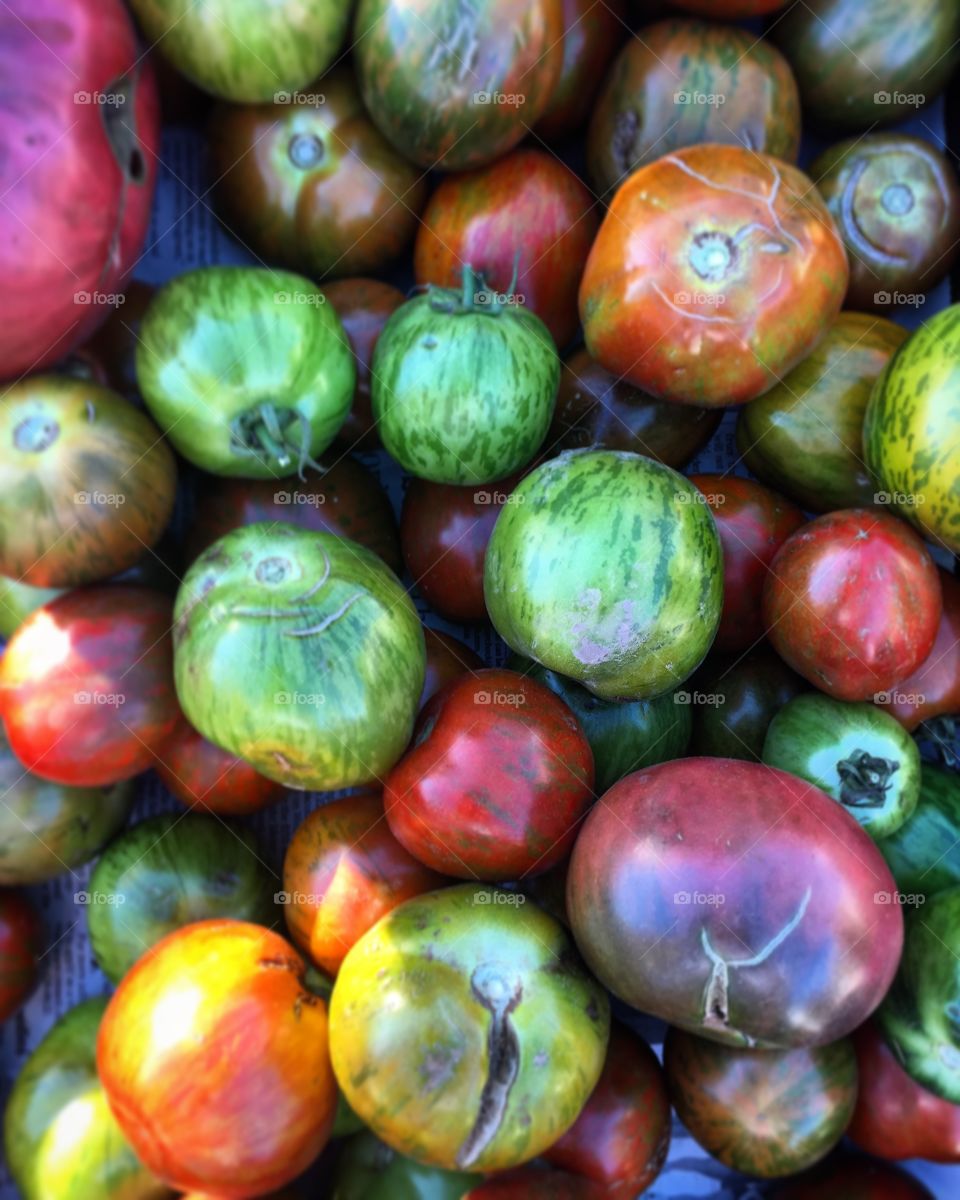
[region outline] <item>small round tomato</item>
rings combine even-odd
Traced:
[[[607,369],[660,398],[704,406],[743,404],[765,391],[809,353],[841,307],[848,281],[846,254],[829,213],[811,181],[791,165],[739,146],[703,145],[678,150],[634,172],[616,193],[591,251],[580,288],[580,308],[587,348]]]
[[[448,634],[425,626],[424,633],[426,648],[426,675],[420,702],[420,709],[443,687],[464,674],[472,674],[483,667],[482,660],[469,646]]]
[[[314,809],[297,827],[287,847],[283,871],[283,899],[287,926],[294,942],[321,969],[335,976],[348,951],[380,918],[405,900],[442,886],[445,881],[409,854],[393,835],[384,818],[384,805],[379,793],[351,795]]]
[[[538,149],[520,149],[484,168],[443,180],[424,211],[415,246],[414,267],[417,283],[457,287],[464,263],[470,263],[487,285],[523,305],[542,319],[559,347],[565,346],[578,328],[577,289],[599,222],[594,198],[573,172],[554,156]]]
[[[603,4],[590,0],[560,0],[564,25],[563,40],[563,58],[560,76],[553,90],[546,110],[536,126],[535,135],[553,141],[578,132],[583,126],[590,111],[596,92],[619,45],[628,34],[625,0],[604,0]]]
[[[387,820],[396,838],[417,858],[438,872],[461,878],[503,880],[547,870],[570,852],[580,821],[593,800],[594,764],[589,743],[571,710],[546,687],[512,671],[487,669],[457,680],[435,696],[420,715],[412,747],[387,777],[383,793]]]
[[[184,805],[201,812],[237,816],[258,811],[282,799],[285,794],[283,786],[261,775],[246,761],[218,747],[201,736],[186,720],[182,718],[155,765],[160,779],[169,791]]]
[[[97,1038],[97,1068],[112,1111],[143,1164],[178,1190],[205,1189],[245,1200],[291,1181],[319,1155],[333,1125],[338,1093],[329,1060],[326,1004],[304,986],[305,963],[285,939],[262,927],[240,921],[208,920],[189,925],[165,937],[126,974],[110,1001]]]
[[[37,981],[39,968],[38,960],[41,950],[42,927],[36,911],[23,894],[0,888],[0,1023],[8,1019],[21,1007],[32,991]]]
[[[919,1181],[896,1167],[860,1156],[845,1155],[841,1158],[831,1157],[828,1163],[779,1186],[770,1195],[770,1200],[934,1200],[933,1194]]]
[[[930,655],[943,608],[937,568],[919,537],[903,522],[882,510],[848,509],[818,517],[789,537],[771,564],[763,596],[763,614],[771,643],[788,664],[817,688],[840,700],[867,700],[887,691],[911,673]]]
[[[787,537],[803,524],[806,517],[794,504],[752,480],[730,475],[690,475],[690,480],[702,493],[713,514],[720,537],[723,555],[724,597],[720,624],[713,649],[722,652],[735,652],[748,649],[765,636],[761,608],[761,598],[770,563]]]
[[[129,779],[155,764],[179,721],[172,666],[172,604],[167,597],[143,588],[112,586],[72,591],[33,613],[12,637],[0,662],[0,708],[11,748],[22,764],[42,778],[82,787],[96,787]]]

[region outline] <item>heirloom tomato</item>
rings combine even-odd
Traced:
[[[472,674],[483,667],[482,660],[469,646],[448,634],[423,626],[426,649],[426,674],[420,702],[421,709],[434,694],[449,683],[465,674]]]
[[[919,1181],[896,1167],[859,1156],[844,1155],[840,1158],[833,1157],[827,1163],[780,1186],[771,1195],[770,1200],[934,1200],[933,1194]]]
[[[368,1131],[364,1131],[349,1140],[345,1145],[337,1163],[331,1200],[462,1200],[472,1186],[481,1182],[480,1175],[426,1166],[396,1152]]]
[[[184,805],[202,812],[224,815],[247,815],[279,801],[286,793],[281,785],[261,775],[246,761],[227,752],[205,739],[185,721],[181,720],[154,766],[165,787]]]
[[[892,834],[881,840],[879,847],[893,875],[900,893],[906,896],[922,896],[929,899],[944,891],[960,886],[960,778],[954,773],[923,762],[918,803],[910,819]]]
[[[900,906],[877,903],[877,888],[892,894],[895,884],[874,842],[838,804],[808,783],[766,765],[722,759],[690,758],[653,766],[619,781],[590,812],[575,845],[568,874],[567,907],[576,942],[596,977],[630,1006],[709,1039],[757,1049],[820,1045],[839,1039],[857,1027],[880,1003],[896,970],[903,940]]]
[[[13,635],[0,662],[0,709],[11,749],[22,765],[44,779],[85,788],[95,788],[129,779],[152,766],[176,728],[179,716],[173,682],[171,637],[172,607],[169,598],[144,588],[111,586],[73,590],[33,613]]]
[[[849,509],[826,514],[804,525],[787,539],[771,564],[764,591],[763,613],[770,641],[784,660],[814,686],[840,700],[882,699],[897,682],[911,674],[931,652],[941,615],[942,601],[937,568],[920,538],[902,520],[880,509]]]
[[[42,927],[36,911],[24,894],[7,889],[0,889],[0,1024],[10,1018],[22,1005],[32,992],[39,974],[39,959],[42,952]]]
[[[586,120],[596,92],[619,45],[630,32],[625,20],[626,0],[604,0],[603,4],[590,0],[561,0],[563,24],[563,59],[559,78],[552,92],[547,108],[535,127],[535,135],[551,141],[579,132]]]
[[[848,281],[846,254],[830,215],[810,180],[793,166],[740,146],[699,145],[672,152],[632,173],[616,193],[590,253],[580,289],[580,309],[588,351],[607,369],[660,398],[703,406],[744,404],[762,393],[809,354],[841,307]]]

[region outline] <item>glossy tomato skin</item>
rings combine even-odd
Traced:
[[[420,716],[411,749],[386,778],[384,797],[387,820],[398,841],[433,870],[457,877],[497,881],[547,870],[570,852],[581,820],[593,798],[594,768],[591,747],[573,713],[546,687],[512,671],[487,669],[456,681],[435,696]]]
[[[103,297],[120,294],[146,237],[159,160],[160,116],[152,64],[142,55],[130,16],[120,0],[10,0],[0,16],[0,76],[19,102],[7,108],[0,143],[0,190],[5,195],[0,255],[0,272],[6,284],[0,307],[0,379],[13,379],[59,361],[87,339],[111,311]]]
[[[338,1160],[332,1196],[336,1200],[462,1200],[472,1184],[479,1184],[483,1176],[457,1171],[447,1171],[422,1164],[397,1152],[366,1130],[347,1141]]]
[[[848,278],[846,254],[832,220],[809,179],[793,166],[737,146],[702,145],[680,149],[632,173],[616,193],[590,253],[580,289],[580,310],[588,351],[609,370],[660,398],[703,406],[741,405],[765,391],[811,351],[842,305]]]
[[[385,821],[383,800],[378,793],[363,793],[336,800],[315,809],[297,827],[287,847],[283,871],[284,914],[291,938],[316,966],[334,977],[348,951],[375,922],[406,899],[443,886],[444,878],[426,868],[396,840]]]
[[[307,88],[306,98],[314,102],[290,104],[290,97],[253,106],[218,105],[210,123],[210,151],[215,200],[226,225],[262,259],[320,278],[381,270],[412,241],[426,193],[424,175],[396,152],[367,116],[350,67],[339,66]]]
[[[828,1163],[779,1186],[771,1194],[771,1200],[934,1200],[933,1194],[919,1181],[905,1172],[888,1164],[858,1156],[845,1155],[839,1159],[832,1158]]]
[[[586,259],[599,224],[594,198],[573,172],[549,152],[523,148],[481,169],[445,178],[430,199],[418,230],[414,255],[416,283],[457,287],[464,262],[469,264],[497,291],[522,297],[522,303],[544,321],[558,347],[564,347],[578,330],[577,292]]]
[[[549,1164],[607,1187],[609,1196],[636,1197],[652,1184],[664,1165],[670,1144],[671,1111],[662,1069],[653,1051],[640,1037],[622,1025],[613,1024],[606,1059],[598,1084],[574,1125],[543,1155]]]
[[[181,720],[156,764],[157,773],[165,786],[182,804],[199,812],[230,816],[239,816],[258,811],[282,799],[285,794],[284,787],[260,774],[244,760],[228,753],[202,737],[185,719]]]
[[[710,1040],[759,1049],[824,1045],[855,1029],[881,1001],[895,973],[902,945],[903,916],[898,905],[877,904],[876,890],[894,891],[894,882],[873,840],[836,803],[809,784],[765,765],[713,758],[690,758],[646,768],[615,785],[588,817],[575,845],[568,876],[567,907],[576,942],[596,976],[629,1005]],[[821,969],[824,960],[836,964],[829,974]]]
[[[608,3],[596,4],[591,0],[560,0],[564,25],[562,68],[545,113],[538,122],[535,133],[550,142],[578,132],[585,123],[598,88],[617,49],[629,32],[625,18],[627,6],[625,0],[612,0]]]
[[[286,940],[263,927],[238,921],[210,920],[192,924],[167,936],[126,975],[108,1005],[97,1040],[97,1068],[114,1114],[143,1163],[175,1188],[218,1190],[244,1200],[293,1180],[322,1150],[333,1123],[337,1094],[327,1049],[327,1005],[304,986],[305,963]],[[159,1036],[158,1014],[174,1002],[177,1006],[177,1022],[164,1022]],[[250,1138],[251,1122],[256,1124],[257,1138]],[[190,995],[192,1003],[184,1007],[182,996]]]
[[[899,681],[912,673],[931,653],[943,606],[936,567],[921,540],[904,522],[882,510],[848,509],[818,517],[788,538],[773,561],[764,591],[763,614],[771,643],[785,661],[812,684],[838,700],[869,700],[889,691]]]
[[[745,651],[763,637],[764,629],[761,611],[761,596],[771,562],[785,539],[805,522],[805,515],[794,504],[752,480],[731,475],[703,474],[688,477],[703,495],[716,521],[723,553],[724,595],[721,619],[713,649],[720,652]]]
[[[129,779],[152,766],[176,728],[179,717],[173,683],[171,630],[173,606],[167,597],[143,588],[113,586],[72,591],[32,614],[8,644],[0,666],[0,705],[10,746],[24,766],[46,780],[83,787],[98,787]]]
[[[42,951],[42,928],[39,917],[32,904],[19,892],[3,889],[0,893],[0,1022],[6,1021],[21,1007],[35,986],[39,972],[39,957]]]
[[[424,633],[426,648],[426,675],[420,702],[420,709],[442,688],[462,675],[474,673],[483,667],[483,661],[469,646],[448,634],[425,626]]]

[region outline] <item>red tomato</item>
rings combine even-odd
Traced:
[[[591,804],[594,775],[592,751],[572,711],[547,688],[510,670],[488,669],[455,681],[435,696],[420,715],[412,747],[388,775],[383,793],[388,821],[397,839],[418,859],[435,870],[461,879],[507,880],[546,870],[562,859],[573,846],[580,820]]]
[[[563,61],[560,78],[553,91],[546,111],[537,124],[535,134],[552,141],[578,131],[586,121],[597,92],[615,52],[628,35],[624,0],[562,0],[564,26],[563,47]]]
[[[294,942],[324,971],[335,976],[346,954],[358,939],[383,916],[405,900],[442,886],[445,881],[410,855],[395,838],[384,820],[384,803],[378,793],[352,795],[317,808],[298,826],[287,848],[283,873],[287,925]]]
[[[482,660],[469,646],[448,634],[424,626],[427,659],[425,681],[420,703],[421,710],[434,694],[451,681],[465,674],[474,673],[483,667]]]
[[[577,289],[598,225],[595,199],[573,172],[549,153],[522,148],[488,166],[444,179],[432,196],[421,220],[413,254],[416,282],[459,288],[464,263],[470,264],[491,287],[503,292],[511,290],[546,324],[561,350],[574,335],[578,326]],[[513,285],[515,264],[519,275]]]
[[[23,894],[3,888],[0,892],[0,1022],[7,1020],[20,1008],[32,991],[38,977],[38,957],[41,951],[42,928],[36,912]]]
[[[172,670],[172,602],[168,597],[144,588],[117,585],[75,589],[32,613],[15,632],[0,663],[0,707],[13,753],[32,772],[53,782],[88,787],[107,785],[129,779],[154,765],[177,726],[179,715]]]
[[[233,756],[202,737],[185,719],[182,718],[156,765],[157,773],[168,790],[187,807],[199,811],[231,816],[245,815],[259,810],[282,799],[286,793],[283,786],[261,775],[243,759]]]
[[[910,675],[931,652],[941,614],[941,589],[936,567],[921,539],[906,523],[880,509],[850,509],[826,514],[810,522],[789,537],[771,563],[763,597],[763,615],[771,643],[783,659],[810,683],[837,699],[852,701],[873,699]]]
[[[294,1179],[317,1157],[328,1139],[335,1115],[337,1089],[329,1059],[326,1003],[304,986],[305,963],[284,938],[260,926],[232,920],[208,920],[185,926],[158,942],[124,977],[106,1009],[98,1036],[97,1069],[113,1114],[143,1164],[174,1188],[208,1190],[240,1200],[259,1196]]]
[[[693,475],[689,478],[704,495],[716,521],[723,551],[724,597],[721,621],[714,645],[715,650],[737,652],[748,649],[765,636],[760,601],[769,565],[785,539],[805,522],[805,515],[796,505],[755,481],[741,477],[712,474]]]

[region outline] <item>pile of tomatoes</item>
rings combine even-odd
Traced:
[[[22,1200],[546,1199],[629,1200],[653,1186],[667,1159],[674,1113],[706,1153],[779,1200],[922,1200],[931,1194],[894,1159],[960,1163],[960,584],[960,305],[901,324],[949,274],[960,245],[960,182],[927,117],[960,57],[956,0],[677,0],[677,5],[603,0],[9,0],[0,6],[0,796],[0,1020],[17,1020],[56,947],[37,910],[47,883],[68,878],[98,968],[97,993],[60,1017],[33,1050],[4,1100],[4,1158]],[[250,265],[201,265],[154,288],[130,279],[159,233],[149,225],[164,161],[160,125],[192,123],[208,175],[202,193]],[[146,771],[164,785],[163,811],[130,819]],[[265,812],[288,831],[282,867],[257,839]],[[636,1031],[638,1013],[668,1026],[660,1057]],[[823,147],[800,169],[801,120]],[[399,514],[380,482],[403,475]]]

